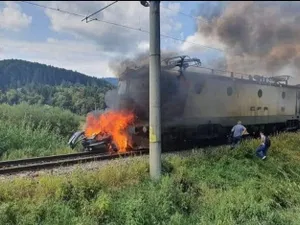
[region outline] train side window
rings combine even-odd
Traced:
[[[261,98],[263,93],[261,89],[259,89],[258,93],[258,97]]]
[[[284,112],[285,111],[285,107],[281,107],[281,111]]]
[[[282,98],[284,99],[286,95],[285,92],[282,92]]]
[[[230,96],[232,95],[233,91],[232,87],[228,87],[227,90],[227,95]]]

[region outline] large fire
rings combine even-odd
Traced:
[[[97,134],[99,138],[104,137],[111,136],[112,140],[118,149],[119,152],[125,152],[127,149],[132,148],[131,140],[127,132],[128,127],[133,123],[135,118],[134,114],[130,112],[120,111],[109,111],[104,113],[97,116],[93,115],[94,114],[89,114],[86,119],[85,136],[89,138]]]

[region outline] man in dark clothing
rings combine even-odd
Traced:
[[[246,131],[246,129],[241,123],[241,121],[237,121],[239,122],[233,127],[231,131],[233,134],[232,146],[231,147],[233,148],[241,142],[242,136]]]
[[[261,143],[259,147],[258,147],[256,151],[256,155],[262,159],[262,160],[266,159],[267,156],[266,155],[269,148],[271,144],[269,137],[266,137],[263,132],[264,131],[260,131]]]

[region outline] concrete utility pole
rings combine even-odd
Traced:
[[[149,151],[150,175],[152,179],[159,179],[161,175],[161,101],[160,86],[161,70],[160,47],[160,1],[150,1],[150,14],[149,18],[150,22],[150,50],[149,81],[149,108],[150,112],[149,119],[149,142],[150,147]],[[149,3],[144,1],[140,3],[146,7],[149,6]]]
[[[149,78],[149,83],[150,91],[149,89],[150,105],[149,127],[150,157],[150,174],[153,179],[159,179],[161,174],[161,99],[160,80],[161,76],[160,37],[160,1],[150,1],[150,55]]]

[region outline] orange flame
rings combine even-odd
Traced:
[[[109,111],[98,116],[92,115],[94,114],[89,114],[86,119],[86,124],[85,133],[86,137],[90,138],[91,137],[98,134],[103,137],[107,136],[111,136],[113,141],[120,152],[125,152],[129,147],[132,148],[132,144],[128,134],[127,129],[134,120],[134,114],[132,113],[121,111]]]

